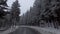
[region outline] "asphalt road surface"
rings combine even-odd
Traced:
[[[19,28],[13,32],[9,33],[10,34],[42,34],[40,33],[39,32],[34,30],[34,29],[29,28],[25,28],[21,27]]]

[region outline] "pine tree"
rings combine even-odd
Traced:
[[[1,18],[7,14],[8,13],[3,10],[5,9],[9,9],[5,7],[7,7],[7,5],[6,1],[8,0],[3,1],[5,0],[0,0],[0,16]]]
[[[6,20],[5,16],[9,13],[7,12],[8,10],[9,9],[5,7],[8,7],[7,2],[6,4],[7,0],[0,0],[0,27],[4,27],[9,23],[5,22]],[[5,11],[6,9],[7,11]]]
[[[34,4],[30,11],[32,16],[31,15],[32,19],[31,19],[33,24],[39,26],[40,24],[40,19],[39,21],[40,16],[39,18],[40,14],[40,10],[41,6],[40,4],[40,0],[35,0]]]
[[[19,14],[20,16],[20,8],[19,10],[20,4],[19,6],[18,0],[14,1],[16,2],[13,2],[11,12],[12,17],[11,18],[12,20],[16,20],[16,22],[19,22],[20,18]]]
[[[53,22],[54,28],[58,28],[58,24],[59,26],[58,21],[60,19],[56,19],[58,18],[58,14],[60,13],[56,13],[60,11],[59,10],[58,8],[60,8],[59,6],[59,2],[56,1],[58,0],[42,0],[44,1],[40,1],[42,2],[41,5],[42,9],[41,7],[42,10],[43,8],[42,13],[41,15],[45,15],[44,16],[46,23],[48,23],[48,26],[50,23],[50,27],[52,22]]]

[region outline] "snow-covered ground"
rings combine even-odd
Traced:
[[[23,27],[28,27],[34,29],[42,34],[60,34],[60,30],[59,29],[49,28],[43,28],[35,26],[20,26]]]
[[[12,27],[5,31],[1,32],[0,33],[1,34],[7,34],[16,30],[17,28],[18,30],[18,26],[12,26]]]

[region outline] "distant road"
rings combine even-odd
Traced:
[[[8,34],[41,34],[37,31],[36,31],[33,29],[25,27],[19,27],[18,29],[11,33]]]

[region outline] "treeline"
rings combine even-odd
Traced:
[[[60,1],[58,0],[35,0],[33,7],[29,8],[31,9],[29,10],[24,14],[22,15],[20,20],[20,24],[29,25],[37,26],[46,27],[50,27],[59,28],[60,24]]]
[[[8,1],[6,0],[7,1],[1,0],[0,1],[0,28],[3,27],[7,27],[7,28],[13,25],[17,25],[18,24],[20,20],[20,15],[19,17],[20,13],[20,8],[19,10],[20,4],[19,6],[18,0],[17,0],[14,2],[13,3],[11,7],[9,9],[9,7],[6,2]]]

